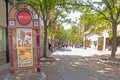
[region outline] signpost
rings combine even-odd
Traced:
[[[9,23],[8,25],[8,29],[9,33],[8,31],[9,36],[8,34],[9,40],[9,50],[10,54],[9,52],[10,60],[10,75],[14,75],[15,74],[15,70],[19,68],[27,68],[31,67],[35,69],[37,73],[40,73],[41,69],[40,71],[40,31],[39,20],[39,16],[35,8],[29,4],[25,3],[19,3],[12,7],[9,13],[8,22]],[[32,35],[35,34],[35,36]],[[36,42],[35,44],[33,43]]]

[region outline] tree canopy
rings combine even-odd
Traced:
[[[102,19],[100,19],[100,21],[103,20],[103,21],[106,20],[108,24],[112,26],[112,35],[113,33],[112,38],[112,47],[111,58],[115,58],[115,54],[117,49],[117,27],[119,23],[120,25],[120,1],[118,0],[103,0],[99,1],[87,0],[88,1],[83,0],[79,0],[77,1],[75,0],[75,1],[76,7],[74,8],[78,7],[80,8],[80,12],[81,11],[84,13],[93,13],[91,14],[96,13],[100,15]],[[80,6],[82,7],[79,7]]]
[[[53,23],[57,21],[59,15],[60,17],[62,15],[63,18],[64,16],[62,14],[63,11],[70,11],[67,9],[66,2],[69,0],[25,0],[29,3],[31,3],[35,8],[36,6],[36,8],[39,12],[40,16],[43,21],[44,27],[44,44],[43,53],[43,57],[47,57],[46,53],[47,55],[47,36],[48,32],[47,34],[48,29],[47,31],[48,27],[50,27],[54,26]]]
[[[58,17],[60,16],[65,19],[66,15],[61,13],[65,12],[63,11],[70,12],[71,10],[74,11],[80,11],[82,14],[80,23],[85,25],[86,29],[87,29],[94,26],[94,28],[92,28],[92,31],[96,31],[99,32],[101,30],[107,29],[111,28],[112,30],[112,47],[111,58],[115,58],[115,54],[117,49],[117,27],[120,23],[120,1],[118,0],[98,0],[100,1],[94,0],[24,0],[27,1],[29,3],[30,3],[38,10],[41,17],[43,21],[44,25],[44,45],[43,56],[46,57],[47,34],[47,31],[48,27],[52,26],[52,23],[59,20]],[[69,18],[68,20],[67,18],[66,20],[70,22]],[[11,1],[13,0],[9,0]]]

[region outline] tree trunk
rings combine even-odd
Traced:
[[[111,57],[109,58],[115,59],[115,55],[117,50],[117,24],[116,23],[112,23],[112,30],[113,34],[112,41],[112,48]]]
[[[43,53],[43,57],[47,57],[47,26],[44,25],[44,42]]]
[[[85,35],[84,46],[85,51],[86,49],[86,33]]]

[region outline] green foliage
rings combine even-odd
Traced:
[[[59,30],[59,33],[58,33],[61,41],[64,42],[69,41],[74,43],[78,42],[78,43],[82,42],[83,39],[82,38],[80,35],[80,29],[78,27],[74,26],[72,26],[72,28],[66,30],[65,31],[64,26],[61,26]]]
[[[105,20],[101,14],[97,12],[96,13],[84,14],[81,16],[80,20],[80,24],[83,25],[84,25],[85,29],[85,31],[89,30],[89,31],[97,34],[101,34],[99,33],[105,30],[108,30],[112,28],[109,21]]]
[[[91,31],[99,34],[100,32],[101,31],[106,29],[110,30],[109,33],[110,33],[114,34],[112,35],[114,42],[113,40],[114,44],[113,46],[115,47],[116,45],[115,38],[116,40],[116,28],[119,23],[120,25],[120,1],[118,0],[103,0],[99,1],[95,0],[25,0],[27,1],[35,6],[39,11],[39,13],[41,17],[42,18],[44,23],[44,28],[46,32],[47,30],[47,28],[52,26],[52,23],[57,20],[57,21],[59,20],[59,21],[63,22],[67,22],[71,23],[70,21],[72,20],[68,19],[65,19],[66,15],[61,13],[63,13],[65,11],[69,13],[70,13],[71,10],[76,11],[76,10],[81,12],[82,14],[81,18],[80,19],[80,24],[85,26],[85,31],[91,29]],[[71,39],[69,37],[69,39],[73,42],[81,40],[80,36],[77,35],[79,35],[79,31],[80,29],[74,26],[69,30],[63,30],[65,29],[61,27],[59,34],[60,38],[61,36],[62,41],[66,41],[68,38],[67,36],[71,37],[75,37]],[[58,16],[61,16],[61,20],[58,19]],[[113,29],[112,31],[114,32],[111,32],[111,30],[112,29]],[[76,38],[77,36],[79,39]],[[115,48],[114,50],[115,53]],[[111,27],[112,25],[112,28]]]
[[[82,0],[78,2],[77,1],[77,5],[83,6],[87,6],[86,7],[91,9],[91,13],[98,13],[100,16],[101,17],[100,21],[101,23],[102,22],[100,26],[99,25],[99,30],[103,30],[105,28],[102,28],[101,25],[103,26],[103,27],[109,24],[110,26],[112,25],[112,33],[110,29],[109,33],[111,37],[111,32],[112,34],[112,47],[111,58],[115,58],[115,54],[117,50],[117,41],[116,43],[117,37],[117,25],[120,24],[120,1],[118,0],[106,0],[96,1],[98,0],[94,1],[92,0],[88,0],[86,1]],[[90,12],[86,10],[85,13],[89,13]],[[97,30],[95,29],[91,30],[93,31]],[[108,21],[107,22],[107,23],[104,22]],[[103,22],[102,21],[103,19]]]
[[[67,41],[68,39],[68,34],[67,30],[64,29],[64,26],[60,26],[60,28],[58,32],[59,38],[60,36],[60,41],[63,42]]]
[[[42,18],[44,25],[44,42],[43,55],[44,57],[48,56],[46,55],[47,47],[47,33],[48,35],[47,31],[48,32],[53,35],[54,34],[52,29],[53,29],[54,29],[55,25],[54,25],[56,22],[59,15],[60,17],[61,12],[62,14],[63,9],[67,10],[66,5],[66,1],[68,0],[27,0],[25,1],[31,4],[37,9],[39,13],[41,18]],[[50,27],[52,28],[50,29],[49,27]],[[48,29],[49,28],[49,31]]]
[[[83,39],[82,38],[80,34],[80,28],[76,26],[71,26],[73,27],[69,29],[69,36],[68,34],[69,38],[69,42],[70,41],[74,43],[78,42],[78,43],[82,42]]]

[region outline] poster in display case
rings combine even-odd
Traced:
[[[33,56],[32,43],[32,29],[17,29],[17,53],[18,63],[18,67],[32,66],[33,66]]]

